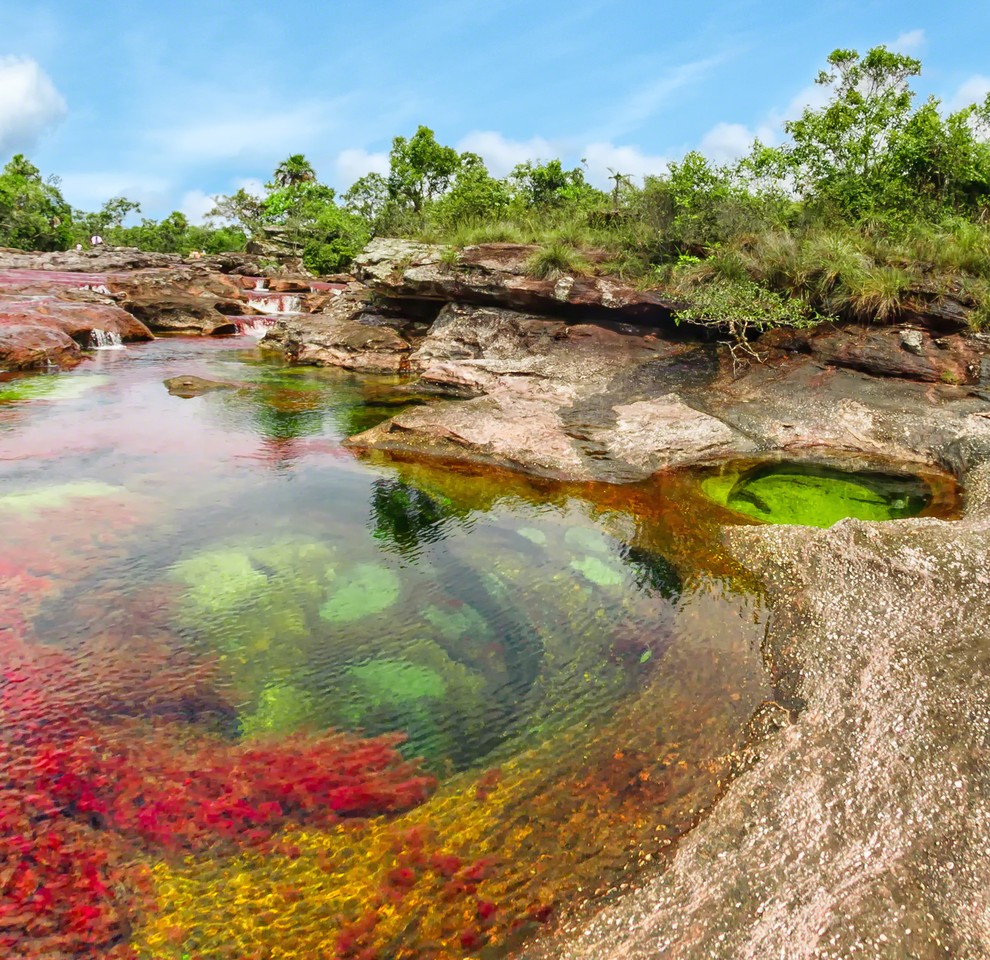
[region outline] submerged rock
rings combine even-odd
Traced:
[[[163,382],[169,393],[182,398],[192,398],[210,392],[218,390],[236,389],[240,385],[227,381],[215,381],[192,375],[186,375],[169,378]]]
[[[325,620],[336,622],[358,621],[386,610],[397,602],[401,593],[401,582],[393,570],[381,564],[363,563],[343,574],[334,581],[330,597],[320,606],[320,616]]]
[[[9,511],[27,515],[39,514],[71,505],[76,501],[97,498],[119,497],[126,492],[124,488],[97,481],[88,481],[81,480],[22,492],[15,491],[0,496],[0,514]]]

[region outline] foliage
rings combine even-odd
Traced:
[[[433,130],[420,125],[412,138],[398,136],[393,139],[389,160],[390,170],[387,181],[390,200],[402,208],[410,207],[419,214],[427,202],[436,199],[446,192],[462,164],[462,159],[453,148],[437,143]]]
[[[232,195],[217,197],[210,218],[238,224],[248,236],[282,248],[283,254],[300,256],[306,268],[320,276],[344,270],[368,240],[368,227],[362,217],[339,206],[333,189],[319,181],[312,167],[303,155],[297,154],[289,157],[277,166],[262,198],[241,189]]]
[[[563,243],[554,241],[536,251],[527,263],[527,272],[532,276],[544,279],[556,280],[567,274],[579,274],[588,271],[588,265],[578,251]]]
[[[749,342],[757,335],[769,329],[784,327],[808,327],[818,320],[803,301],[774,292],[748,279],[725,277],[691,288],[691,305],[677,311],[675,321],[714,329],[729,335],[726,343],[732,354],[734,362],[740,361],[745,353],[755,359],[762,359]]]
[[[72,210],[60,194],[58,177],[42,178],[40,170],[18,153],[0,170],[0,245],[31,250],[59,250],[68,246],[72,233]]]
[[[693,296],[711,317],[766,309],[770,326],[796,314],[795,300],[823,316],[894,322],[918,292],[960,291],[979,327],[990,313],[990,98],[952,111],[934,97],[918,102],[912,85],[922,70],[919,60],[878,46],[864,52],[836,49],[816,79],[825,101],[784,124],[785,142],[772,146],[757,142],[737,164],[718,164],[694,150],[636,186],[628,175],[613,171],[614,188],[608,194],[589,183],[583,164],[569,169],[557,158],[520,163],[506,178],[493,176],[479,156],[444,145],[426,125],[392,141],[387,173],[367,173],[338,199],[302,154],[292,154],[277,166],[261,197],[242,190],[217,198],[208,226],[191,226],[180,213],[124,227],[125,218],[140,211],[124,197],[111,198],[97,213],[69,212],[52,177],[47,180],[20,155],[0,174],[0,243],[54,249],[98,231],[112,243],[163,251],[243,249],[249,239],[266,256],[299,257],[316,274],[344,270],[371,235],[403,236],[441,244],[453,250],[485,241],[539,245],[530,271],[548,278],[591,269],[583,260],[597,263],[596,270]],[[757,296],[750,283],[784,298]],[[769,325],[744,323],[747,333]],[[587,247],[605,254],[581,258]],[[451,252],[444,265],[456,266]]]

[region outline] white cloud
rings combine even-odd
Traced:
[[[15,56],[1,56],[0,61],[0,153],[29,149],[45,131],[63,119],[67,112],[65,100],[55,87],[51,80],[34,60]]]
[[[705,156],[717,162],[726,163],[736,160],[748,153],[756,138],[766,145],[778,145],[784,138],[784,122],[796,119],[807,109],[820,109],[828,102],[829,92],[823,85],[813,84],[805,87],[792,97],[785,107],[770,110],[762,121],[752,127],[738,123],[719,122],[703,136],[698,148]]]
[[[61,178],[61,189],[64,196],[72,205],[85,210],[95,210],[112,197],[123,196],[149,207],[154,207],[166,202],[171,184],[166,178],[109,171],[108,172],[66,173]]]
[[[267,191],[261,179],[248,177],[250,178],[240,178],[235,180],[234,185],[234,190],[242,189],[247,193],[252,196],[260,198],[264,197]]]
[[[924,47],[926,40],[926,35],[924,29],[917,29],[909,31],[902,32],[893,42],[890,46],[891,49],[902,54],[911,54],[919,51]]]
[[[596,142],[586,146],[582,152],[582,156],[587,162],[588,181],[606,190],[613,185],[609,178],[612,172],[640,178],[647,175],[663,173],[667,168],[668,157],[644,154],[637,148],[629,146],[618,146],[608,142]]]
[[[190,223],[197,224],[203,223],[208,213],[215,205],[214,199],[200,190],[190,190],[183,195],[179,208],[180,212],[186,216]]]
[[[371,152],[358,148],[341,150],[336,159],[337,182],[344,190],[361,177],[372,172],[384,175],[389,172],[389,158],[387,153],[381,152]]]
[[[946,102],[946,108],[951,112],[955,112],[975,103],[982,103],[990,93],[990,77],[979,75],[974,75],[965,81],[958,89]]]
[[[477,131],[469,134],[459,141],[456,148],[461,152],[470,151],[480,155],[493,176],[504,177],[518,164],[529,161],[554,159],[559,156],[559,148],[554,147],[548,140],[538,137],[523,141],[509,139],[494,131]]]
[[[235,108],[222,105],[177,124],[152,130],[148,135],[150,142],[176,162],[210,162],[252,157],[269,160],[318,147],[336,123],[335,116],[340,103],[335,100],[318,103],[306,103],[290,108],[275,108],[248,114]]]
[[[755,139],[759,139],[764,143],[773,143],[777,137],[777,130],[766,124],[754,129],[742,124],[721,122],[717,124],[706,133],[700,143],[698,149],[706,157],[718,163],[728,163],[738,159],[748,153]]]

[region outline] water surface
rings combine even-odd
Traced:
[[[358,459],[341,441],[394,413],[405,400],[396,380],[280,366],[232,340],[170,338],[102,353],[71,374],[0,382],[0,652],[3,660],[0,813],[0,947],[24,957],[502,957],[542,926],[610,895],[663,857],[725,787],[754,708],[771,693],[759,660],[765,610],[721,549],[720,524],[757,521],[711,501],[694,474],[674,474],[628,488],[557,484],[459,467]],[[162,381],[186,374],[225,385],[189,400],[169,394]]]

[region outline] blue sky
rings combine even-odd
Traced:
[[[990,89],[990,3],[854,0],[796,3],[792,0],[569,0],[371,0],[365,4],[246,0],[101,1],[0,0],[0,162],[23,151],[44,171],[61,175],[66,198],[79,207],[94,208],[114,194],[142,201],[144,214],[158,217],[179,208],[198,220],[214,194],[261,182],[290,153],[305,152],[322,179],[342,189],[368,169],[382,169],[391,139],[426,123],[442,142],[481,153],[498,175],[527,158],[587,159],[590,178],[603,184],[609,168],[642,175],[696,147],[722,159],[740,152],[758,132],[766,141],[780,137],[780,123],[814,98],[813,79],[831,49],[886,44],[921,57],[925,69],[917,89],[953,104],[982,98]]]

